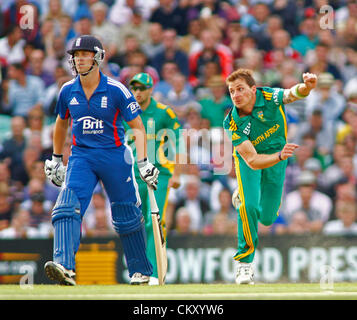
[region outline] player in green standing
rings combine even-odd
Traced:
[[[317,79],[315,74],[303,73],[303,83],[299,83],[289,89],[262,87],[257,87],[250,69],[238,69],[226,78],[226,82],[234,106],[227,115],[223,123],[224,128],[231,138],[234,149],[233,154],[238,184],[237,190],[233,195],[232,200],[237,209],[238,217],[238,245],[237,252],[234,258],[238,263],[236,278],[236,284],[254,284],[254,273],[252,264],[258,243],[258,222],[268,226],[274,223],[277,217],[281,202],[287,159],[292,156],[298,145],[287,143],[287,125],[284,105],[305,97],[309,95],[310,91],[316,87]]]
[[[166,237],[165,220],[165,215],[169,191],[170,188],[178,188],[180,185],[180,160],[184,153],[182,150],[184,144],[180,136],[180,130],[181,126],[174,111],[169,107],[157,101],[152,97],[153,87],[153,81],[150,75],[146,73],[138,73],[129,82],[130,88],[136,100],[139,104],[142,110],[141,118],[146,130],[148,157],[157,167],[160,171],[157,188],[155,195],[160,214],[160,218],[163,229],[164,237]],[[145,220],[145,226],[147,237],[147,255],[153,266],[153,273],[150,278],[149,285],[158,285],[157,267],[152,222],[149,198],[146,184],[137,179],[142,205],[142,210]],[[132,148],[135,154],[135,146],[128,126],[128,143]],[[139,171],[135,167],[135,175],[139,177]]]

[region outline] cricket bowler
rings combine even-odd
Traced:
[[[234,148],[233,153],[238,184],[238,190],[233,194],[232,201],[236,207],[238,215],[238,247],[234,258],[238,263],[236,277],[236,284],[254,284],[254,272],[252,267],[255,251],[258,245],[258,221],[264,225],[269,226],[277,219],[281,202],[287,159],[292,156],[298,145],[287,142],[287,124],[285,112],[285,104],[307,97],[312,89],[316,88],[317,80],[316,74],[303,73],[303,82],[295,85],[289,89],[262,87],[257,87],[250,69],[238,69],[227,77],[226,82],[234,107],[230,110],[223,123],[224,128],[230,137]]]

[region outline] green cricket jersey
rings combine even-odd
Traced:
[[[182,146],[182,142],[180,136],[180,131],[181,125],[174,111],[169,107],[156,101],[151,97],[151,102],[145,111],[142,112],[141,117],[146,130],[147,138],[147,149],[149,161],[157,167],[160,171],[160,175],[172,175],[174,168],[176,154]],[[133,135],[130,131],[130,127],[125,123],[127,142],[132,149],[135,157],[136,157],[136,150]],[[136,163],[135,161],[135,174],[139,176]]]
[[[249,139],[258,153],[271,154],[281,150],[286,143],[287,135],[287,126],[285,114],[285,108],[283,104],[283,89],[266,87],[258,87],[256,94],[256,101],[251,115],[242,117],[239,116],[237,108],[233,107],[224,120],[223,126],[230,136],[234,147]]]

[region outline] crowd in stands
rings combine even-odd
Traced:
[[[43,168],[45,160],[50,158],[52,153],[52,129],[56,117],[55,108],[58,93],[62,85],[73,77],[67,62],[66,51],[78,35],[91,34],[97,36],[103,43],[106,53],[102,67],[103,72],[127,85],[132,76],[139,72],[148,72],[154,80],[154,98],[171,106],[181,121],[189,159],[181,178],[181,188],[170,191],[167,204],[166,221],[168,232],[174,234],[236,235],[236,212],[231,203],[231,195],[237,187],[231,145],[222,128],[223,119],[232,105],[225,83],[225,77],[238,67],[252,68],[258,86],[289,88],[302,80],[302,73],[307,71],[318,74],[318,86],[307,98],[287,105],[288,139],[300,145],[287,167],[285,188],[278,220],[270,227],[259,225],[260,234],[298,234],[357,235],[356,189],[357,185],[357,2],[353,0],[306,0],[300,1],[280,0],[1,0],[0,8],[0,238],[46,238],[52,236],[51,211],[60,190],[46,179]],[[83,236],[109,236],[113,234],[108,200],[102,187],[98,185],[83,221]],[[64,161],[69,161],[71,138],[65,144]]]

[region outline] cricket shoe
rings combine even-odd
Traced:
[[[75,278],[75,272],[67,269],[61,265],[57,263],[52,261],[48,261],[44,266],[45,272],[48,278],[59,283],[61,285],[74,286],[76,285]]]
[[[238,262],[236,277],[235,282],[238,284],[254,284],[254,272],[252,267],[252,263],[250,263]]]
[[[130,283],[132,285],[139,285],[148,284],[150,279],[150,276],[142,275],[141,273],[137,272],[136,273],[135,272],[131,278]]]
[[[159,285],[159,279],[155,277],[150,277],[149,283],[147,283],[151,286],[155,285]]]

